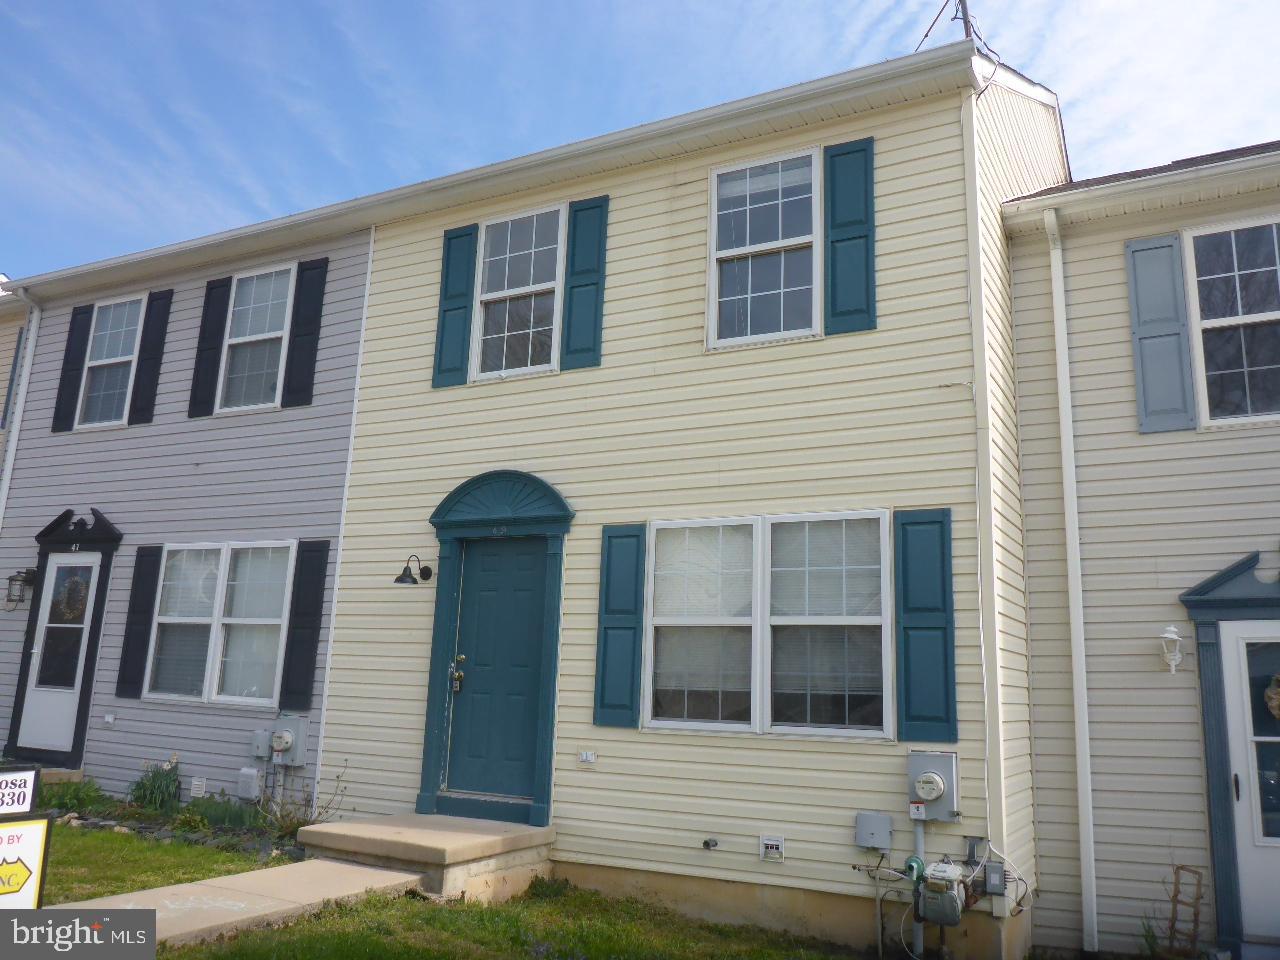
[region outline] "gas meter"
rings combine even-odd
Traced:
[[[934,862],[925,867],[923,881],[917,888],[916,914],[919,920],[946,926],[960,925],[965,899],[962,886],[963,869],[958,865],[946,862]]]

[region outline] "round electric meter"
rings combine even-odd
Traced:
[[[918,776],[914,783],[914,789],[917,796],[927,802],[935,801],[944,795],[946,787],[945,782],[941,775],[933,771],[926,771]]]

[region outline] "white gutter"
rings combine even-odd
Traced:
[[[369,228],[366,270],[366,279],[362,301],[360,330],[352,389],[352,404],[348,447],[339,517],[339,529],[336,549],[334,581],[329,610],[329,627],[326,640],[325,669],[320,710],[320,725],[313,783],[311,816],[318,817],[320,809],[320,790],[323,765],[326,724],[336,626],[342,560],[350,483],[356,435],[356,420],[368,317],[368,308],[372,274],[376,227]],[[339,786],[335,781],[335,793]]]
[[[1181,189],[1202,189],[1225,184],[1238,178],[1280,177],[1280,151],[1171,170],[1160,170],[1126,179],[1102,183],[1086,183],[1039,197],[1010,200],[1002,204],[1004,222],[1008,228],[1038,228],[1051,210],[1064,220],[1084,215],[1100,216],[1122,204],[1131,204],[1147,200],[1170,200]]]
[[[10,412],[11,419],[6,440],[2,474],[0,478],[0,530],[3,526],[20,429],[22,423],[27,391],[42,314],[42,305],[30,296],[25,286],[12,291],[29,306],[29,317],[27,330],[23,345],[24,355],[18,375],[19,381],[14,387],[14,402]]]
[[[1052,306],[1066,549],[1078,819],[1082,926],[1082,949],[1087,954],[1098,952],[1098,924],[1087,675],[1082,574],[1069,351],[1062,244],[1056,208],[1044,210],[1043,220],[1049,243]]]

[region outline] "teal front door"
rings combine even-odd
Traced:
[[[443,793],[440,798],[443,812],[450,796],[528,803],[534,795],[540,692],[550,677],[543,677],[544,606],[546,601],[547,549],[544,537],[526,537],[494,540],[467,540],[464,549],[458,630],[450,683],[451,709]]]

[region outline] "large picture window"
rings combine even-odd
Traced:
[[[851,512],[689,521],[657,521],[650,526],[646,722],[650,725],[879,736],[891,736],[891,640],[887,511]]]
[[[819,222],[817,152],[809,152],[746,166],[712,172],[712,303],[708,343],[713,347],[807,335],[818,329],[814,240]]]
[[[1212,422],[1280,414],[1280,224],[1269,222],[1225,230],[1219,229],[1191,233],[1191,255],[1193,328],[1200,368],[1198,376],[1202,413]]]
[[[146,685],[148,695],[252,703],[274,703],[277,698],[295,550],[292,541],[248,544],[169,546],[165,551]]]
[[[288,331],[292,311],[295,265],[289,265],[235,277],[223,349],[218,405],[220,410],[275,405],[279,403]]]
[[[560,206],[485,224],[482,233],[477,322],[473,323],[474,334],[472,379],[485,379],[554,369],[557,348],[566,209]]]
[[[144,295],[137,295],[125,299],[96,304],[83,377],[77,421],[77,426],[98,426],[125,423],[131,393],[141,331]]]

